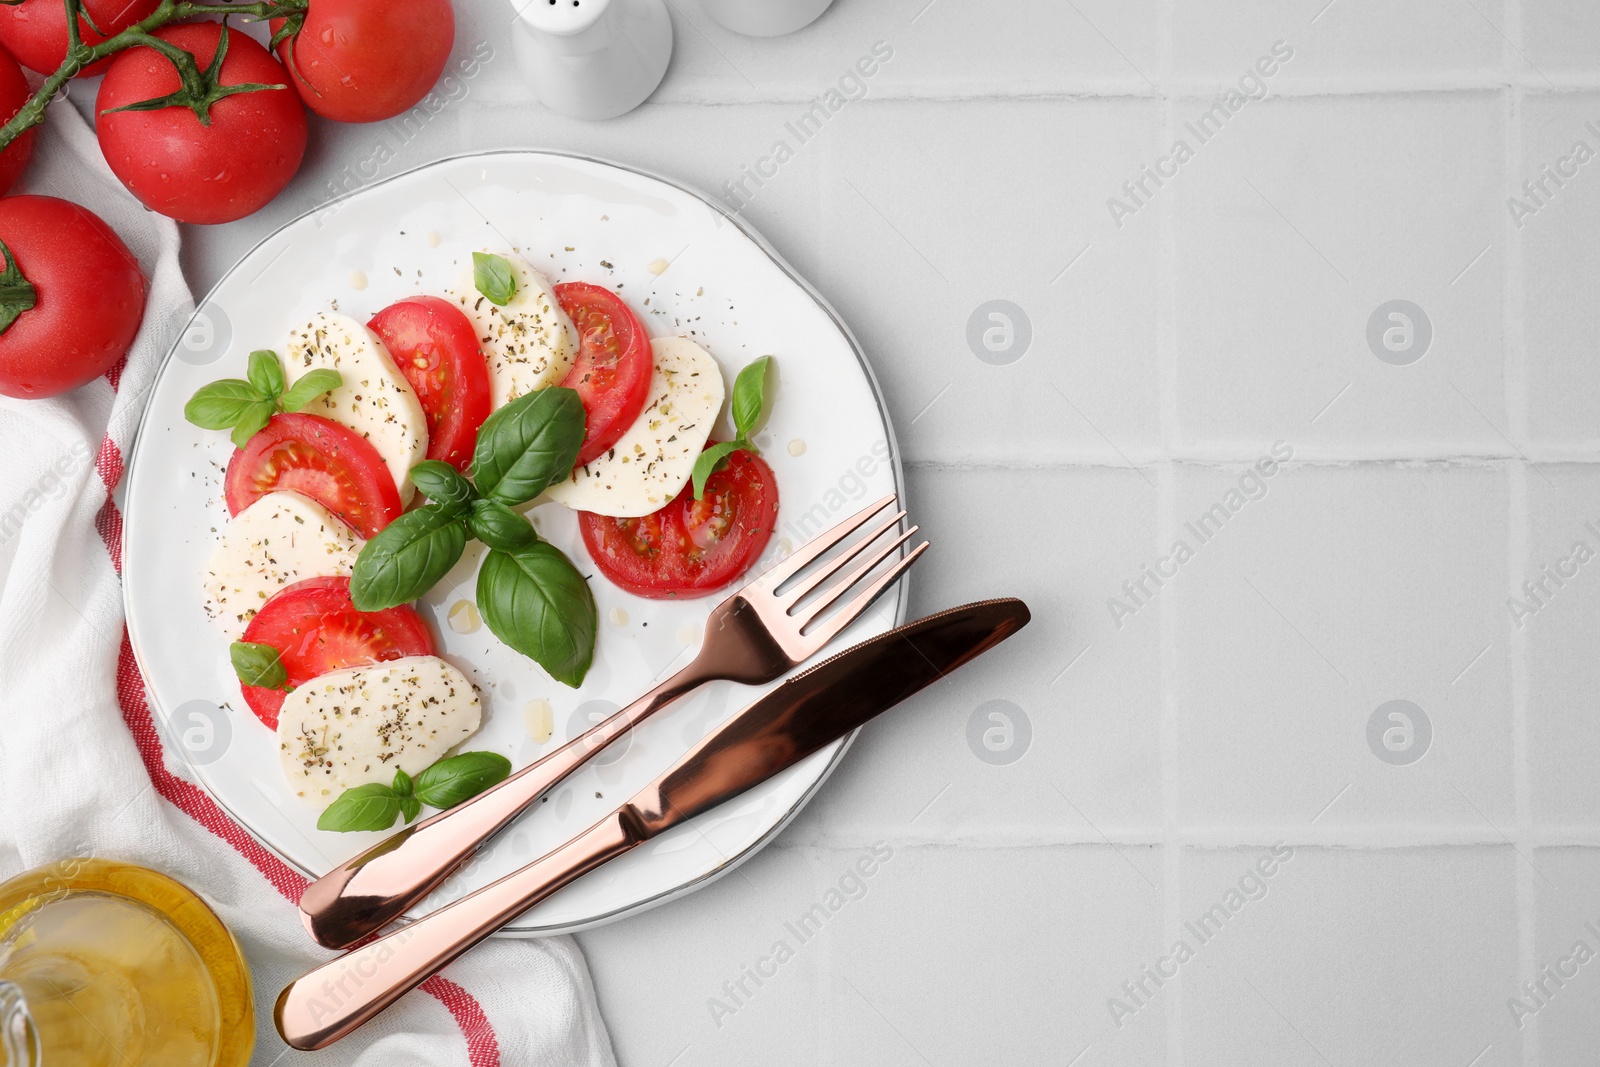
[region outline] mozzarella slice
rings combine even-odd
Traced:
[[[415,776],[479,729],[482,717],[479,696],[470,681],[451,664],[435,656],[417,656],[326,673],[286,694],[280,711],[277,731],[282,769],[298,795],[323,804],[331,803],[344,788],[375,782],[392,783],[397,768]]]
[[[335,369],[343,376],[343,384],[303,408],[304,413],[328,417],[362,434],[374,445],[393,477],[403,504],[410,501],[413,491],[409,476],[410,467],[426,458],[428,440],[426,419],[418,398],[378,338],[363,325],[345,316],[318,312],[306,325],[291,331],[285,377],[290,385],[315,368]]]
[[[578,510],[616,517],[638,517],[654,512],[672,500],[689,480],[724,400],[724,384],[719,366],[708,352],[687,338],[670,337],[652,339],[653,370],[648,399],[640,416],[611,450],[591,463],[574,470],[569,478],[547,490],[546,497]]]
[[[448,290],[450,298],[457,302],[474,326],[489,364],[493,407],[497,409],[515,398],[562,381],[572,365],[578,349],[578,333],[543,276],[519,256],[496,252],[510,264],[517,290],[508,305],[497,306],[475,288],[470,257],[463,278]]]
[[[294,492],[274,492],[262,497],[230,521],[209,564],[204,581],[206,614],[220,623],[231,640],[237,640],[264,602],[285,586],[309,577],[349,575],[365,541],[319,504]]]

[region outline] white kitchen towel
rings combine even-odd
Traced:
[[[137,256],[151,284],[144,324],[124,367],[61,398],[31,401],[0,399],[0,813],[0,877],[52,861],[88,855],[125,859],[168,873],[203,894],[239,938],[254,974],[257,1018],[256,1065],[353,1064],[363,1067],[614,1064],[586,964],[570,937],[486,943],[351,1038],[317,1054],[292,1053],[277,1036],[270,1015],[278,991],[289,979],[334,955],[311,944],[293,908],[305,880],[256,842],[190,781],[158,730],[124,634],[119,573],[121,517],[112,499],[156,369],[194,306],[180,270],[176,224],[144,209],[122,189],[101,158],[93,132],[69,103],[57,101],[38,140],[22,191],[60,196],[86,206],[114,228]]]

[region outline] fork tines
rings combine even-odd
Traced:
[[[908,512],[900,509],[876,524],[870,531],[787,590],[778,591],[784,585],[895,504],[898,496],[890,494],[806,543],[751,585],[767,593],[791,616],[801,613],[796,620],[802,634],[827,642],[862,614],[930,545],[923,540],[859,592],[826,621],[821,617],[851,593],[855,586],[909,542],[920,528],[914,525],[892,539],[827,588],[818,601],[802,606],[806,598],[819,590],[887,534],[897,529]]]

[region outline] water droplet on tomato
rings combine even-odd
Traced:
[[[320,32],[319,37],[322,43],[330,45],[334,43],[335,37],[334,31],[332,26],[324,26]]]

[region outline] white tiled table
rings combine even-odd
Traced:
[[[535,105],[514,71],[504,0],[461,0],[457,54],[494,53],[427,123],[315,128],[306,169],[280,201],[245,223],[187,233],[186,270],[201,291],[262,235],[341,189],[472,148],[545,145],[629,161],[717,191],[768,152],[810,102],[881,40],[894,56],[757,194],[744,213],[835,304],[867,347],[897,425],[915,514],[936,544],[914,583],[917,613],[988,595],[1024,595],[1037,622],[1003,651],[868,730],[825,791],[773,848],[692,898],[581,936],[625,1067],[714,1064],[1399,1064],[1449,1067],[1593,1063],[1600,1034],[1600,961],[1583,965],[1518,1027],[1507,1001],[1600,928],[1600,560],[1588,562],[1519,627],[1506,599],[1600,529],[1600,161],[1589,162],[1518,226],[1505,200],[1600,129],[1600,6],[1581,0],[1012,0],[842,0],[812,29],[774,41],[723,33],[689,0],[673,0],[678,51],[652,102],[606,125],[568,122]],[[1368,348],[1368,317],[1393,298],[1421,306],[1434,335],[1421,361],[1392,366]],[[973,311],[993,298],[1014,302],[1031,322],[1032,346],[1009,364],[980,361],[966,339]],[[1368,717],[1393,698],[1414,701],[1432,725],[1425,757],[1395,766],[1368,747]],[[969,721],[989,701],[1007,701],[1032,729],[1023,759],[986,763],[969,744]],[[1280,40],[1294,53],[1204,145],[1186,127]],[[875,841],[893,853],[804,944],[784,926],[824,899]],[[1173,176],[1115,224],[1107,202],[1182,136],[1194,151]],[[1115,621],[1107,603],[1184,540],[1193,551],[1172,577]],[[735,1000],[726,990],[783,938],[795,954]],[[1242,504],[1204,544],[1185,526],[1239,488]],[[1294,459],[1257,483],[1246,473],[1280,441]],[[1227,923],[1203,940],[1192,924],[1220,903]],[[1158,988],[1143,967],[1178,973]],[[1161,963],[1182,939],[1193,956]]]

